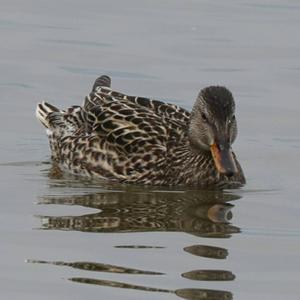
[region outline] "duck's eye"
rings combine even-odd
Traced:
[[[207,116],[203,113],[201,113],[201,117],[204,122],[207,122],[208,120]]]
[[[235,119],[235,115],[234,115],[228,120],[228,124],[231,125],[233,122],[234,124]]]

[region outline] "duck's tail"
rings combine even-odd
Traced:
[[[53,129],[56,127],[61,125],[63,112],[56,107],[46,102],[42,102],[37,105],[36,112],[36,116],[39,121],[48,129]]]
[[[37,105],[36,112],[36,116],[39,121],[46,127],[48,134],[54,131],[67,132],[73,132],[81,127],[83,123],[82,110],[80,106],[75,106],[71,107],[65,111],[61,110],[54,106],[46,102],[42,102]]]

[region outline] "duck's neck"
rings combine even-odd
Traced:
[[[188,142],[186,144],[178,146],[170,153],[166,169],[165,175],[168,180],[174,181],[173,184],[181,184],[199,186],[207,186],[208,184],[212,184],[217,180],[219,176],[216,170],[214,162],[211,154],[209,151],[201,150],[199,152],[199,148],[191,147]]]

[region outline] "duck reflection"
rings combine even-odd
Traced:
[[[172,290],[156,288],[148,287],[137,285],[129,284],[115,281],[94,279],[88,278],[75,277],[70,279],[71,281],[81,283],[112,287],[138,290],[152,292],[169,293],[173,293],[182,298],[189,300],[229,300],[233,299],[232,293],[227,291],[218,290],[202,289],[184,289]]]
[[[65,266],[77,269],[98,272],[104,272],[115,273],[124,274],[145,275],[164,275],[164,273],[158,272],[148,271],[136,269],[113,265],[100,263],[86,262],[73,262],[53,261],[31,260],[27,260],[28,263],[49,264],[60,266]]]
[[[215,192],[204,192],[200,194],[197,192],[177,193],[155,192],[140,193],[124,192],[104,192],[79,196],[49,197],[42,197],[39,202],[41,204],[51,204],[78,205],[99,210],[98,212],[77,216],[40,216],[43,229],[70,230],[89,232],[135,232],[158,231],[177,231],[189,233],[199,236],[208,237],[228,237],[232,234],[240,231],[238,227],[234,226],[229,223],[232,217],[232,211],[233,205],[227,202],[238,199],[238,197],[234,195]]]
[[[223,270],[194,270],[182,274],[182,277],[187,278],[192,280],[207,281],[230,281],[235,279],[235,275],[232,272]]]
[[[228,255],[228,250],[224,248],[212,246],[202,245],[194,245],[186,247],[183,250],[189,253],[194,255],[199,256],[210,258],[219,259],[225,259]]]
[[[67,196],[45,196],[39,199],[39,204],[76,205],[94,209],[98,212],[73,216],[38,216],[41,220],[41,229],[89,232],[114,232],[118,233],[158,231],[165,232],[184,232],[201,237],[228,238],[234,233],[238,233],[240,229],[229,222],[232,218],[233,200],[238,200],[238,196],[221,192],[210,191],[204,192],[194,191],[180,192],[123,190],[121,191],[108,191],[85,195]],[[68,279],[73,282],[118,288],[132,289],[153,292],[172,293],[182,298],[192,300],[233,299],[232,293],[227,291],[197,288],[171,290],[132,284],[116,281],[79,277],[73,277]],[[133,269],[128,267],[91,262],[73,262],[28,260],[32,263],[52,264],[58,266],[69,267],[84,271],[119,273],[136,275],[157,276],[164,276],[165,274],[158,271]],[[202,269],[185,272],[180,275],[186,279],[195,281],[231,281],[235,279],[235,275],[231,272],[226,270],[215,270]],[[226,259],[229,250],[219,247],[201,244],[188,246],[182,249],[188,254],[211,259]],[[137,245],[119,245],[115,248],[124,248],[138,250],[146,248],[157,249],[163,249],[165,247]]]
[[[150,292],[169,293],[173,293],[182,298],[192,300],[228,300],[233,299],[232,293],[227,291],[217,290],[189,288],[183,289],[172,290],[131,284],[123,282],[82,277],[72,277],[68,279],[73,282],[118,288],[131,289]],[[27,260],[28,263],[51,264],[59,266],[66,266],[82,270],[91,271],[102,272],[119,273],[139,275],[164,275],[164,273],[140,270],[111,265],[97,263],[83,262],[78,262],[70,263],[58,261],[59,262],[52,262],[33,260]],[[216,270],[218,271],[208,270],[204,270],[202,271],[193,271],[182,274],[183,277],[195,280],[233,280],[234,276],[231,272]],[[212,278],[208,275],[214,276]],[[224,277],[231,277],[229,279]]]

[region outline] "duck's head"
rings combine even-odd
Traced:
[[[189,129],[189,137],[192,148],[196,151],[210,151],[212,155],[216,167],[219,173],[231,176],[237,173],[237,167],[232,153],[231,146],[237,135],[237,126],[235,116],[235,105],[233,97],[231,93],[227,88],[219,86],[211,86],[201,90],[195,103],[191,113]]]

